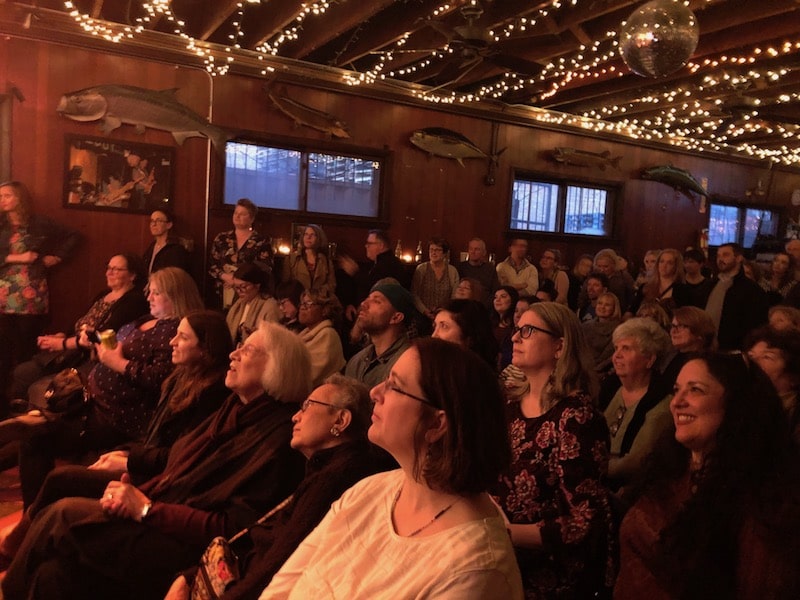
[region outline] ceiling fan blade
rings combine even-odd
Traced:
[[[483,62],[483,58],[479,56],[459,65],[459,67],[464,69],[462,73],[455,78],[451,80],[427,90],[427,93],[431,93],[452,85],[457,83],[476,67]]]

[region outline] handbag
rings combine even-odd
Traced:
[[[240,531],[229,540],[221,536],[214,538],[208,546],[201,557],[199,567],[193,583],[190,596],[191,600],[217,600],[234,583],[240,579],[239,561],[238,557],[231,547],[236,540],[248,533],[254,525],[262,524],[289,504],[293,496],[292,494],[258,520],[255,524]]]
[[[78,370],[73,368],[63,370],[56,374],[48,385],[44,395],[46,406],[44,411],[47,416],[66,416],[80,411],[88,404],[89,396],[82,377]]]

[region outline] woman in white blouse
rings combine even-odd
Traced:
[[[486,492],[510,459],[508,435],[504,420],[502,395],[492,370],[476,354],[441,339],[419,339],[399,357],[386,381],[371,390],[375,405],[368,439],[391,453],[401,468],[365,479],[346,492],[277,573],[260,598],[399,598],[522,599],[521,579],[503,517]]]

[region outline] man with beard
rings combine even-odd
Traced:
[[[406,328],[415,311],[413,298],[409,292],[397,283],[377,283],[359,307],[356,326],[369,336],[371,342],[348,361],[345,370],[346,376],[355,378],[371,388],[387,379],[392,366],[409,344]]]

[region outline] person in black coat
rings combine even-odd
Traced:
[[[148,273],[170,266],[181,268],[191,274],[191,258],[190,254],[178,238],[173,236],[172,232],[175,222],[175,217],[165,207],[151,212],[149,224],[151,234],[155,238],[142,255]]]

